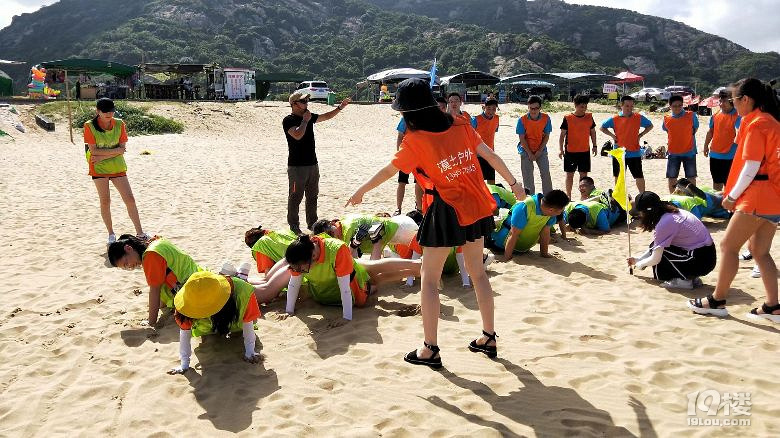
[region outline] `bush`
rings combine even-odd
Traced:
[[[132,106],[125,102],[116,102],[116,112],[115,116],[123,120],[126,124],[128,136],[149,135],[176,133],[182,133],[185,125],[177,121],[148,113],[148,107]],[[95,116],[94,102],[72,102],[73,116],[73,128],[82,129],[84,124]],[[37,109],[41,114],[61,116],[67,114],[67,102],[51,102],[43,105]]]

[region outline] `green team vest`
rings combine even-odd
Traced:
[[[308,273],[301,274],[307,282],[310,294],[315,301],[321,304],[330,305],[341,305],[341,295],[337,278],[335,274],[335,267],[336,255],[339,249],[344,245],[343,241],[333,238],[324,238],[325,254],[324,261],[321,263],[312,264]],[[364,288],[368,282],[369,276],[363,267],[353,259],[353,268],[360,287]]]
[[[235,332],[242,331],[243,319],[251,298],[254,293],[254,287],[250,284],[237,277],[231,277],[233,284],[232,292],[236,301],[239,317],[230,325],[230,332]],[[193,321],[191,332],[193,337],[197,337],[214,333],[211,318],[201,318]]]
[[[287,247],[298,237],[294,232],[287,230],[289,231],[279,232],[271,231],[259,239],[251,248],[252,256],[256,261],[256,254],[261,253],[276,262],[284,258]]]
[[[118,146],[124,122],[120,119],[115,119],[114,129],[108,131],[100,132],[94,125],[92,119],[84,124],[84,129],[90,129],[95,138],[97,148],[114,148]],[[127,167],[123,155],[115,156],[95,163],[94,167],[96,174],[103,175],[121,173],[127,171]],[[91,156],[88,146],[85,146],[86,159],[88,163]]]
[[[168,269],[173,272],[176,277],[178,282],[174,290],[170,289],[166,283],[161,286],[160,296],[161,301],[166,307],[173,308],[173,297],[175,293],[187,280],[193,273],[204,270],[198,266],[190,256],[180,250],[174,245],[165,239],[157,239],[150,243],[144,255],[149,252],[154,252],[160,255],[166,262]]]
[[[537,208],[533,196],[527,196],[524,201],[519,201],[511,208],[509,215],[513,214],[514,210],[520,205],[525,204],[527,212],[527,224],[520,234],[515,245],[515,250],[523,252],[530,250],[538,241],[540,233],[546,225],[550,218],[536,213]],[[503,223],[510,220],[508,217],[501,221],[499,226],[504,226]],[[501,245],[502,247],[505,243],[505,240]]]
[[[509,207],[514,206],[517,202],[516,196],[511,191],[501,187],[492,184],[488,184],[487,186],[490,193],[493,194],[498,195],[500,199],[506,203]]]
[[[570,203],[566,206],[565,211],[567,215],[579,205],[584,205],[588,210],[588,215],[586,221],[585,227],[588,228],[595,229],[598,215],[605,207],[603,203],[596,201],[580,201],[575,203]]]
[[[701,206],[706,208],[707,203],[705,199],[694,197],[679,195],[670,194],[661,198],[666,201],[675,203],[685,210],[690,212],[697,206]]]
[[[359,227],[364,224],[370,226],[375,223],[380,223],[384,224],[384,234],[381,241],[382,247],[386,246],[389,241],[393,238],[398,229],[399,225],[388,218],[382,218],[368,215],[350,214],[340,220],[342,227],[342,231],[343,241],[349,243],[352,238],[356,233]],[[361,242],[360,250],[364,253],[370,254],[373,248],[373,244],[370,239],[366,239]]]

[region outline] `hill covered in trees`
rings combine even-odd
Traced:
[[[435,56],[442,75],[468,70],[491,71],[499,75],[538,71],[602,71],[613,73],[629,68],[661,83],[673,80],[698,81],[711,87],[750,74],[765,78],[780,76],[780,57],[777,53],[755,54],[736,44],[673,21],[610,8],[569,5],[557,0],[496,0],[488,4],[465,0],[320,0],[132,0],[62,0],[37,12],[15,17],[11,25],[0,31],[0,59],[21,59],[32,63],[74,56],[112,60],[130,64],[146,62],[217,62],[226,66],[245,66],[267,71],[291,71],[330,81],[336,87],[346,87],[374,72],[388,68],[407,66],[428,69]],[[17,89],[26,84],[28,67],[5,68],[15,78]]]

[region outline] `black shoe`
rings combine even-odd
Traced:
[[[429,358],[419,358],[417,355],[417,350],[414,350],[408,353],[404,356],[404,361],[416,365],[425,365],[430,367],[434,369],[438,369],[442,367],[442,363],[441,358],[439,354],[440,350],[438,346],[429,344],[424,342],[424,346],[432,351],[433,355]]]
[[[488,338],[485,344],[481,345],[477,344],[477,340],[476,339],[471,342],[468,347],[470,351],[477,353],[482,353],[486,354],[489,358],[493,358],[497,357],[497,347],[494,345],[491,346],[487,345],[488,342],[493,341],[495,342],[498,336],[494,331],[493,335],[488,333],[483,330],[483,335]]]

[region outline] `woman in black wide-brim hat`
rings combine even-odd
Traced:
[[[407,79],[400,84],[392,108],[401,112],[407,126],[408,131],[394,159],[357,190],[348,200],[346,204],[360,204],[364,195],[398,172],[413,173],[431,181],[434,190],[425,190],[434,197],[420,227],[417,238],[425,253],[422,264],[422,289],[421,302],[424,332],[424,346],[407,354],[403,359],[410,363],[440,368],[442,364],[437,343],[437,331],[440,303],[438,293],[438,286],[444,263],[452,247],[462,245],[466,268],[474,285],[483,325],[483,335],[469,344],[469,349],[494,358],[497,354],[494,314],[493,292],[482,263],[484,240],[494,229],[493,212],[496,205],[484,182],[477,157],[482,157],[505,179],[518,199],[525,199],[524,189],[508,169],[503,160],[486,145],[468,122],[441,112],[431,92],[429,83],[421,79]]]

